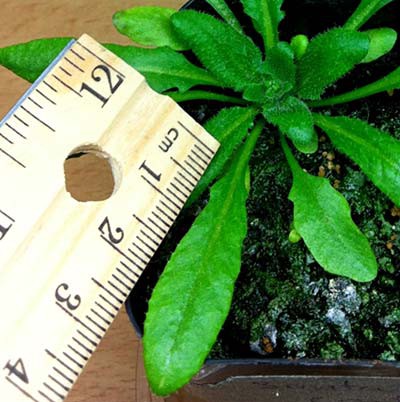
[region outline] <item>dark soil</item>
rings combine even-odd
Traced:
[[[380,269],[377,279],[370,283],[362,284],[328,274],[317,264],[302,242],[293,244],[288,241],[293,214],[292,205],[287,199],[291,184],[291,175],[278,141],[277,134],[271,126],[260,139],[251,161],[252,187],[248,203],[248,233],[244,247],[241,273],[237,282],[231,311],[210,356],[214,358],[245,358],[254,356],[338,359],[349,358],[400,360],[400,210],[368,180],[356,165],[335,150],[327,138],[320,132],[320,146],[318,152],[310,156],[298,155],[303,167],[311,173],[327,177],[349,202],[356,222],[369,239],[376,254]],[[359,1],[350,0],[292,0],[285,2],[286,20],[281,24],[282,39],[289,40],[292,35],[302,33],[310,35],[343,23]],[[142,328],[149,295],[178,240],[186,231],[206,201],[206,197],[199,203],[183,213],[136,287],[129,301],[137,322]],[[325,113],[360,117],[376,127],[384,129],[400,139],[399,92],[391,96],[384,94],[343,106],[326,109]],[[371,64],[360,66],[331,89],[330,93],[340,93],[348,89],[373,81],[397,67],[400,59],[400,45],[391,54]],[[389,26],[400,32],[400,8],[397,2],[382,10],[368,27]],[[181,105],[202,124],[215,113],[220,104],[193,102]],[[240,11],[240,3],[232,1],[236,12]],[[193,3],[204,9],[204,2],[198,0]],[[248,32],[257,40],[257,34],[248,27]],[[242,22],[249,27],[249,22],[244,16]]]

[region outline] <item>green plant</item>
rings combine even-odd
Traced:
[[[294,221],[290,239],[295,242],[302,238],[320,265],[331,274],[346,276],[356,281],[372,281],[377,273],[377,262],[367,240],[352,220],[348,203],[329,183],[327,179],[310,175],[301,168],[287,139],[291,141],[298,152],[311,153],[318,149],[318,138],[315,127],[323,130],[338,149],[355,161],[379,189],[385,193],[396,205],[400,205],[400,143],[389,134],[376,129],[361,120],[315,112],[317,108],[351,101],[383,92],[400,88],[400,67],[382,79],[368,85],[337,96],[321,99],[326,89],[361,63],[369,63],[389,52],[395,44],[397,33],[388,28],[359,31],[377,11],[394,0],[363,0],[343,27],[333,28],[309,40],[305,35],[296,35],[289,44],[280,40],[278,26],[284,15],[281,9],[283,0],[241,0],[245,13],[250,17],[264,44],[261,50],[245,35],[238,21],[224,0],[206,0],[223,19],[192,11],[180,11],[157,7],[139,7],[114,14],[114,23],[118,30],[140,44],[156,47],[147,49],[130,46],[105,45],[111,50],[141,72],[155,91],[168,95],[180,102],[197,99],[218,101],[235,105],[224,108],[204,126],[221,142],[220,150],[188,201],[188,206],[210,187],[210,199],[174,252],[152,295],[146,320],[144,341],[146,370],[153,390],[160,395],[169,394],[187,382],[198,371],[213,344],[229,310],[235,280],[240,270],[242,242],[246,235],[246,201],[250,186],[249,159],[260,134],[266,135],[275,127],[280,131],[282,147],[293,174],[293,185],[289,196],[294,205]],[[34,81],[68,42],[69,38],[39,40],[6,48],[0,50],[0,63],[30,81]],[[192,50],[203,67],[193,65],[181,51]],[[226,95],[225,89],[232,89],[237,95]]]

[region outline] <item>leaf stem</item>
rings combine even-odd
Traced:
[[[343,94],[335,96],[331,98],[320,100],[308,102],[308,106],[313,107],[317,107],[330,106],[349,102],[364,98],[383,92],[395,89],[400,89],[400,67],[391,73],[379,80],[365,86]]]
[[[289,165],[292,171],[294,177],[297,173],[303,172],[303,171],[297,160],[295,158],[290,148],[284,135],[284,134],[281,133],[280,138],[282,147]]]
[[[248,102],[242,99],[222,94],[200,90],[193,90],[182,93],[176,92],[175,91],[165,92],[164,94],[169,96],[177,102],[181,102],[197,100],[212,100],[226,103],[230,103],[240,105],[248,105]]]

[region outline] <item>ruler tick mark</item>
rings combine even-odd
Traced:
[[[168,188],[165,190],[170,193],[173,197],[183,205],[186,202],[180,198],[175,192]]]
[[[133,241],[132,245],[142,253],[147,257],[145,258],[151,259],[152,256],[144,251],[144,250],[135,243]]]
[[[198,178],[197,178],[188,170],[179,162],[173,157],[171,155],[170,159],[186,173],[193,179],[194,179],[196,183],[198,180]],[[185,176],[181,175],[181,177],[185,178]],[[192,184],[191,181],[190,184]],[[187,178],[186,180],[188,180]],[[194,185],[193,186],[194,188]]]
[[[57,80],[57,81],[63,85],[68,89],[73,92],[80,97],[82,97],[82,94],[81,94],[74,89],[68,84],[61,79],[57,76],[54,74],[51,75]]]
[[[56,402],[48,396],[48,395],[41,391],[37,392],[47,400],[50,402]]]
[[[1,137],[7,141],[8,143],[13,144],[15,143],[12,141],[4,135],[1,133],[0,132],[0,137]]]
[[[67,353],[65,351],[61,353],[63,354],[63,355],[72,362],[80,368],[82,369],[83,367],[83,365],[78,362],[72,357]],[[68,346],[69,348],[69,345]]]
[[[23,110],[39,122],[49,129],[53,132],[55,132],[55,129],[53,128],[38,117],[29,110],[27,109],[23,106],[21,106],[22,111]]]
[[[68,344],[67,347],[78,356],[82,359],[86,361],[89,359],[89,358],[85,356],[76,350],[75,348]],[[76,364],[78,364],[77,361]],[[82,367],[83,369],[83,366]]]
[[[156,223],[152,218],[148,217],[148,221],[157,228],[165,235],[166,235],[168,231],[163,228]]]
[[[16,129],[8,123],[5,123],[5,127],[6,126],[9,128],[15,133],[24,139],[26,139],[26,137]]]
[[[43,384],[45,387],[51,391],[57,396],[62,399],[65,399],[66,395],[63,395],[58,392],[51,387],[51,386],[44,382]]]
[[[100,314],[95,310],[92,308],[91,307],[90,311],[99,318],[104,321],[107,325],[111,325],[112,322],[111,321],[106,319]]]
[[[185,194],[181,191],[182,194],[186,196],[184,197],[189,197],[190,194],[193,188],[193,185],[191,190],[190,188],[189,188],[182,182],[176,177],[174,177],[174,179],[172,180],[174,180],[181,186],[186,190],[188,191],[189,195],[187,194]],[[171,184],[172,186],[172,181]]]
[[[30,97],[26,98],[33,103],[35,105],[41,109],[43,109],[43,106],[42,106],[36,101]]]
[[[66,386],[59,381],[51,375],[50,376],[50,373],[48,377],[55,383],[65,391],[68,392],[70,391],[70,388]]]
[[[207,161],[204,159],[197,153],[192,149],[190,152],[197,158],[203,162],[206,167],[208,166],[209,162],[209,160]]]
[[[163,214],[164,216],[170,220],[171,224],[174,222],[174,218],[172,217],[160,207],[157,204],[156,208],[159,212]]]
[[[112,303],[106,298],[103,295],[99,295],[100,300],[101,299],[111,306],[114,310],[118,312],[119,310],[119,308]]]
[[[112,277],[123,286],[129,291],[131,291],[131,287],[130,287],[125,283],[117,276],[114,274],[112,274]]]
[[[95,304],[97,306],[102,310],[105,312],[113,319],[117,316],[116,315],[112,313],[101,304],[96,301]]]
[[[77,377],[79,374],[62,360],[60,359],[47,349],[45,350],[48,355],[59,363]]]
[[[128,248],[128,251],[135,257],[145,265],[148,263],[144,260],[133,251],[132,249]]]
[[[205,166],[201,164],[195,159],[190,155],[187,156],[192,162],[193,163],[199,168],[203,171],[206,169],[207,165],[206,163],[206,166]]]
[[[214,154],[214,153],[213,151],[212,156],[208,155],[205,151],[196,144],[194,144],[194,148],[196,148],[199,152],[203,154],[203,156],[207,158],[208,160],[208,162],[205,162],[208,164],[212,158]],[[192,152],[194,152],[193,150]]]
[[[66,380],[70,383],[73,384],[74,382],[71,378],[66,375],[60,370],[56,367],[54,366],[52,367],[55,372]]]
[[[149,185],[166,199],[173,205],[178,209],[178,211],[180,210],[180,206],[178,205],[172,200],[162,191],[156,186],[148,180],[145,176],[141,175],[141,178],[146,181]]]
[[[164,238],[157,233],[149,226],[140,218],[134,214],[133,215],[133,216],[135,219],[149,230],[157,237],[162,241],[163,239]],[[142,230],[141,232],[144,234],[144,233]]]
[[[89,316],[87,314],[86,319],[88,320],[100,329],[101,331],[106,332],[106,328],[105,328],[99,324]]]
[[[195,168],[195,167],[186,160],[183,162],[189,167],[196,173],[197,173],[198,177],[197,176],[196,181],[199,180],[202,174],[202,173]]]
[[[8,377],[6,377],[6,380],[19,390],[21,393],[30,399],[35,402],[40,402],[36,399],[21,387],[17,384],[11,379]]]
[[[0,152],[7,156],[8,157],[19,165],[24,168],[26,168],[26,166],[10,154],[6,152],[6,151],[1,148],[0,147]]]
[[[157,214],[153,211],[151,212],[153,216],[157,219],[169,229],[170,227],[170,225],[166,222]]]
[[[70,77],[72,77],[72,75],[69,71],[64,68],[65,67],[60,66],[59,69],[65,74]]]
[[[183,122],[178,121],[178,124],[189,134],[199,143],[207,149],[211,154],[212,155],[214,155],[214,151],[205,143],[197,136],[182,123]]]
[[[21,118],[15,114],[13,116],[26,127],[29,127],[29,124],[27,123]],[[21,110],[22,109],[24,110],[23,106],[21,106]]]
[[[71,48],[70,51],[72,53],[77,57],[83,61],[87,60],[86,59],[76,51],[75,50]]]
[[[101,339],[101,336],[95,332],[88,326],[82,321],[77,317],[71,313],[65,308],[60,303],[56,302],[56,305],[59,307],[72,318],[77,322],[80,324],[94,335],[99,339]]]
[[[91,339],[86,335],[78,329],[77,332],[80,336],[90,343],[95,347],[99,346],[98,345],[98,342],[96,342]]]
[[[91,354],[95,351],[91,349],[86,346],[80,342],[77,338],[73,337],[72,336],[72,340],[83,349],[87,352]]]
[[[111,296],[119,303],[122,305],[123,304],[123,300],[122,300],[116,296],[108,289],[102,284],[94,278],[93,277],[91,278],[94,283],[109,294]]]
[[[40,90],[38,89],[36,89],[36,92],[39,94],[45,99],[49,102],[54,105],[56,105],[56,102],[55,102],[51,99],[45,94]]]
[[[79,71],[83,73],[84,71],[83,69],[73,62],[67,57],[64,57],[64,60],[72,66]]]
[[[157,252],[156,251],[156,249],[152,247],[139,236],[137,234],[136,238],[144,245],[153,253]]]
[[[57,89],[56,89],[46,81],[45,80],[41,81],[49,88],[53,91],[53,92],[58,93]]]
[[[105,237],[102,235],[101,234],[101,238],[105,241],[120,254],[124,257],[131,263],[142,271],[143,271],[142,267],[140,266],[136,263],[125,253],[117,247],[116,248],[115,244],[110,241]]]
[[[139,278],[139,274],[138,274],[134,271],[127,265],[122,261],[120,261],[121,265],[127,270],[131,273],[137,278]]]

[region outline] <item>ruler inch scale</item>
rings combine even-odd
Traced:
[[[0,305],[2,320],[0,335],[0,392],[2,400],[9,402],[59,402],[64,400],[170,228],[219,147],[219,143],[172,100],[151,90],[143,76],[86,34],[67,46],[0,123],[0,185],[2,192],[0,199]],[[114,194],[105,201],[80,203],[65,190],[64,163],[69,154],[91,152],[107,160],[111,166],[115,182]]]

